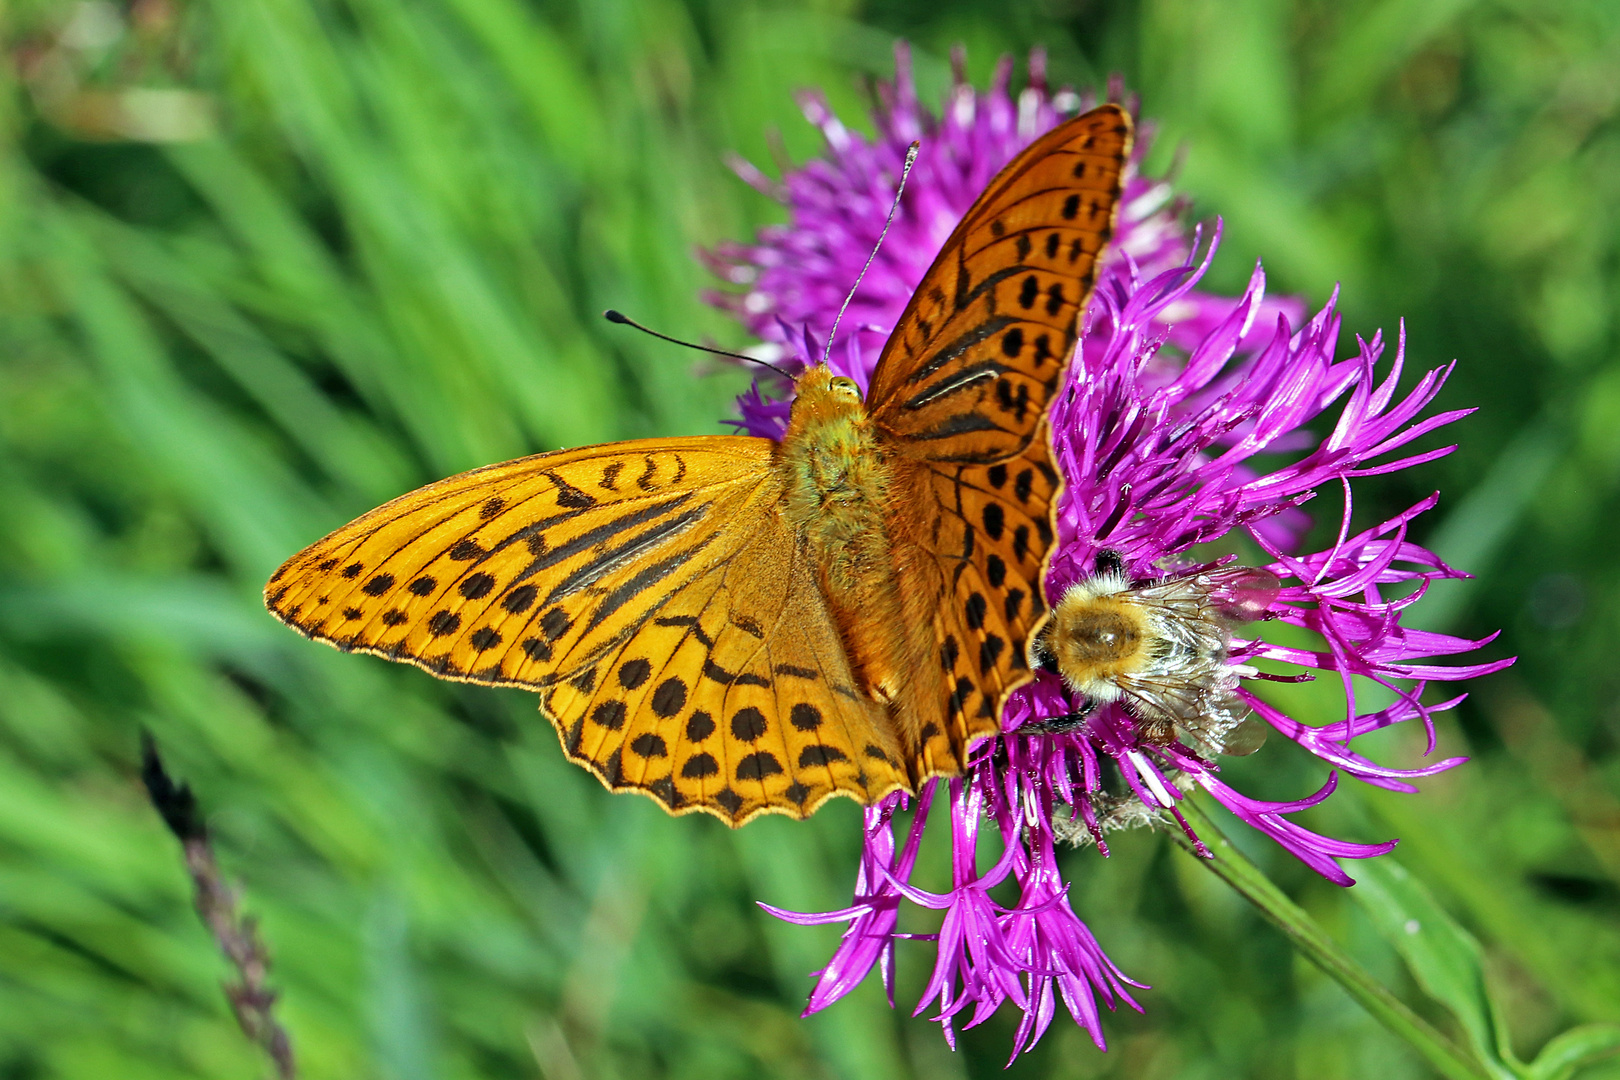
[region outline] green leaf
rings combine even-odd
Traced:
[[[1525,1075],[1535,1080],[1565,1080],[1573,1075],[1579,1068],[1620,1052],[1620,1024],[1590,1024],[1570,1029],[1551,1039],[1525,1071]]]
[[[1524,1076],[1523,1066],[1514,1058],[1499,1011],[1486,986],[1482,951],[1477,941],[1441,908],[1427,889],[1396,862],[1387,856],[1357,865],[1358,884],[1351,892],[1360,901],[1384,937],[1394,945],[1425,992],[1450,1010],[1461,1025],[1474,1052],[1493,1074],[1504,1077]]]
[[[1475,1053],[1494,1075],[1525,1080],[1565,1080],[1583,1066],[1620,1051],[1620,1024],[1591,1024],[1571,1029],[1550,1040],[1531,1064],[1522,1063],[1514,1056],[1500,1006],[1489,992],[1480,943],[1444,911],[1428,890],[1399,863],[1386,856],[1357,866],[1358,885],[1350,891],[1370,915],[1384,937],[1396,947],[1425,993],[1448,1008],[1463,1028]]]

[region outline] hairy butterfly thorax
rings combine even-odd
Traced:
[[[1124,109],[1107,104],[1043,134],[992,180],[946,241],[882,350],[864,401],[855,383],[818,364],[798,378],[789,428],[783,441],[730,436],[652,439],[559,451],[474,470],[409,493],[343,526],[287,561],[265,587],[266,606],[296,630],[340,648],[411,663],[443,678],[534,689],[568,756],[612,788],[648,793],[673,813],[709,812],[736,826],[769,811],[804,817],[837,794],[868,804],[936,776],[961,775],[974,742],[996,733],[1006,695],[1029,679],[1025,645],[1047,608],[1042,582],[1054,539],[1052,512],[1061,481],[1053,464],[1045,414],[1070,359],[1116,213],[1132,132]]]
[[[891,496],[892,468],[881,449],[858,388],[852,379],[833,375],[825,365],[815,365],[800,377],[787,431],[778,450],[777,464],[785,476],[784,515],[803,531],[813,550],[827,561],[822,564],[829,578],[848,588],[853,571],[888,549],[884,519]]]

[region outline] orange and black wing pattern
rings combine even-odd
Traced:
[[[355,520],[293,557],[271,579],[264,595],[271,611],[300,632],[344,649],[411,663],[443,678],[536,689],[570,756],[616,790],[642,790],[676,813],[704,810],[737,825],[768,810],[804,817],[835,793],[869,802],[905,783],[882,707],[858,692],[836,629],[798,542],[775,512],[780,493],[767,440],[713,437],[620,443],[542,455],[475,470],[409,493]]]
[[[1130,115],[1117,105],[1106,105],[1064,123],[1028,147],[998,175],[963,218],[929,269],[887,343],[872,380],[868,406],[898,464],[897,547],[910,547],[909,608],[931,620],[947,692],[938,709],[943,721],[923,744],[927,771],[958,772],[971,740],[996,732],[1006,694],[1029,678],[1024,645],[1046,609],[1042,581],[1054,538],[1053,507],[1061,485],[1048,444],[1047,411],[1075,350],[1081,319],[1116,219],[1132,137]]]
[[[905,454],[932,461],[985,464],[1010,458],[1025,449],[1057,388],[1079,335],[1079,317],[1092,291],[1102,252],[1112,234],[1132,137],[1130,115],[1117,105],[1106,105],[1063,123],[1028,147],[996,177],[960,221],[915,292],[881,353],[867,399],[869,413]]]

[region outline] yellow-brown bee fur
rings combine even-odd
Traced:
[[[1110,565],[1066,590],[1036,644],[1070,689],[1093,706],[1119,701],[1136,718],[1143,742],[1166,745],[1181,732],[1190,746],[1201,753],[1245,753],[1257,748],[1264,729],[1243,724],[1249,707],[1235,694],[1239,674],[1227,659],[1232,626],[1259,617],[1278,591],[1279,581],[1267,571],[1242,567],[1178,575],[1134,585],[1120,566]]]

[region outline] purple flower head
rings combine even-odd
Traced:
[[[1488,643],[1402,627],[1402,617],[1434,580],[1464,576],[1406,537],[1411,521],[1438,501],[1433,495],[1386,521],[1353,531],[1352,479],[1421,465],[1451,450],[1397,454],[1420,437],[1467,414],[1465,410],[1423,417],[1451,368],[1427,372],[1400,398],[1405,330],[1387,365],[1381,333],[1340,359],[1336,297],[1307,321],[1300,302],[1268,300],[1259,266],[1241,297],[1224,299],[1196,289],[1219,243],[1184,229],[1165,184],[1142,178],[1132,162],[1114,248],[1091,301],[1078,350],[1052,411],[1054,456],[1065,481],[1046,593],[1056,601],[1074,586],[1104,580],[1098,557],[1117,565],[1118,583],[1172,583],[1219,606],[1218,583],[1242,577],[1199,546],[1242,537],[1274,587],[1244,600],[1243,620],[1277,628],[1260,638],[1224,623],[1209,703],[1219,733],[1231,730],[1245,710],[1331,767],[1322,789],[1289,803],[1254,800],[1221,781],[1216,744],[1167,724],[1156,734],[1149,714],[1125,698],[1088,696],[1046,671],[1008,699],[999,736],[977,744],[966,777],[929,783],[914,801],[899,793],[865,811],[865,844],[851,906],[815,915],[766,909],[794,923],[846,923],[842,940],[810,995],[808,1013],[833,1003],[879,966],[891,993],[897,940],[932,939],[936,962],[917,1011],[933,1006],[948,1041],[1009,1002],[1023,1014],[1012,1049],[1014,1058],[1043,1035],[1061,1002],[1100,1048],[1105,1047],[1097,1003],[1136,1005],[1124,976],[1071,908],[1056,854],[1059,843],[1093,843],[1106,856],[1108,830],[1142,823],[1188,830],[1177,805],[1198,787],[1332,882],[1353,884],[1336,860],[1376,857],[1395,845],[1346,843],[1305,829],[1287,816],[1325,801],[1343,773],[1387,790],[1414,791],[1411,781],[1461,764],[1456,757],[1406,769],[1383,766],[1349,748],[1355,737],[1410,720],[1421,722],[1435,751],[1433,716],[1463,700],[1424,701],[1427,683],[1483,676],[1512,662],[1430,663]],[[1004,62],[988,95],[957,81],[939,118],[917,105],[902,47],[896,84],[884,90],[873,143],[848,132],[812,97],[805,110],[828,137],[828,156],[774,184],[744,172],[790,205],[793,223],[709,256],[712,266],[749,290],[714,298],[786,354],[813,357],[882,225],[909,141],[924,142],[894,227],[850,307],[831,365],[864,385],[887,333],[945,237],[985,184],[1021,147],[1087,101],[1081,94],[1046,92],[1039,54],[1030,63],[1030,85],[1014,99]],[[1343,719],[1315,727],[1294,719],[1253,689],[1265,680],[1300,681],[1318,673],[1343,685]],[[919,843],[929,825],[949,829],[953,856],[949,887],[933,892],[913,880]],[[1297,507],[1325,490],[1342,497],[1337,533],[1324,551],[1298,553],[1309,520]],[[745,430],[779,437],[788,406],[758,385],[740,401]],[[899,911],[906,902],[943,913],[937,935],[901,933]],[[1361,712],[1354,675],[1382,686],[1390,703]],[[980,833],[994,830],[1001,854],[980,871]],[[894,837],[894,814],[914,809],[903,845]]]

